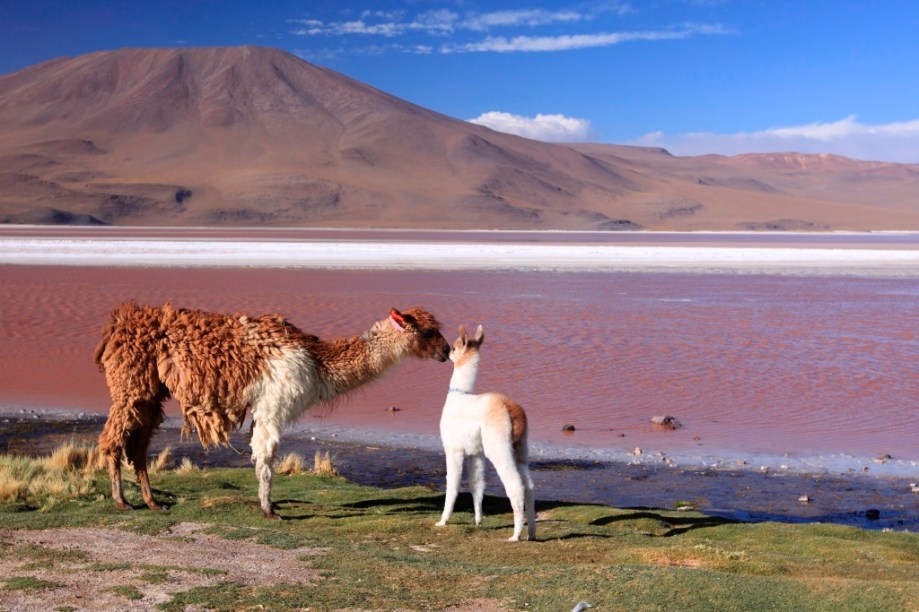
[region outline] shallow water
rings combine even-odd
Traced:
[[[103,378],[92,363],[92,353],[106,312],[123,299],[226,311],[280,312],[306,331],[325,337],[358,334],[393,307],[423,306],[438,315],[451,342],[458,324],[485,324],[486,335],[478,390],[500,390],[516,398],[529,412],[532,441],[626,453],[642,447],[644,456],[657,452],[703,457],[807,457],[852,456],[864,459],[889,454],[894,461],[919,462],[916,364],[919,346],[914,329],[919,309],[919,279],[834,276],[644,273],[341,271],[238,269],[73,268],[1,266],[0,271],[0,403],[105,412],[109,403]],[[411,361],[332,408],[308,414],[303,424],[435,435],[451,371],[450,363]],[[676,431],[657,431],[648,421],[655,415],[674,415],[684,426]],[[576,426],[573,436],[560,431],[565,423]]]

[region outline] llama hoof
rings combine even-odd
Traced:
[[[115,502],[116,508],[123,511],[134,510],[133,506],[127,503],[127,502],[122,501],[120,502]]]
[[[279,515],[273,511],[264,511],[263,514],[265,519],[279,520],[283,520],[283,518]]]
[[[153,505],[148,505],[148,507],[151,511],[158,512],[162,512],[168,510],[168,506],[156,504],[151,504]]]
[[[446,521],[440,521],[436,523],[435,522],[435,527],[443,527],[446,525]]]
[[[515,535],[513,536],[512,536],[506,541],[511,542],[518,542],[519,540],[519,536]]]

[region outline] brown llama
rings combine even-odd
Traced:
[[[378,377],[406,357],[433,358],[444,363],[449,356],[449,346],[441,334],[438,320],[420,307],[399,312],[396,308],[360,336],[325,341],[305,333],[275,313],[254,318],[245,314],[226,315],[195,310],[175,309],[169,304],[157,307],[125,302],[109,313],[94,359],[105,374],[112,398],[110,413],[99,439],[100,450],[107,458],[114,502],[119,509],[132,509],[123,496],[120,469],[122,454],[134,468],[146,506],[156,511],[163,508],[154,500],[147,472],[147,453],[151,437],[165,418],[161,404],[172,395],[180,404],[184,421],[182,434],[195,430],[204,446],[228,444],[231,432],[240,428],[248,410],[252,415],[251,454],[259,484],[260,506],[266,518],[278,518],[271,501],[273,462],[279,447],[282,429],[317,403],[326,402]]]

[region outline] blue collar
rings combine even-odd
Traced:
[[[465,390],[453,387],[448,388],[448,394],[451,393],[470,394],[470,392]]]

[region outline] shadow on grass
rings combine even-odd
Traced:
[[[666,527],[661,533],[647,533],[651,537],[673,537],[693,530],[743,522],[735,519],[713,516],[683,516],[653,508],[625,508],[625,513],[606,516],[592,520],[588,524],[595,527],[603,527],[618,523],[640,520],[653,520]],[[438,514],[443,510],[444,495],[433,495],[426,497],[409,499],[389,498],[375,498],[347,504],[343,507],[358,509],[382,508],[389,507],[393,513],[425,513]],[[483,498],[483,513],[487,516],[510,512],[511,508],[507,498],[487,495]],[[608,508],[607,506],[548,500],[537,500],[536,505],[537,512],[548,511],[558,508],[593,506],[600,508]],[[457,499],[454,512],[473,512],[471,495],[461,495]],[[593,533],[561,535],[558,539],[567,539],[581,537],[615,537],[611,535]]]
[[[718,527],[724,525],[741,523],[741,521],[727,518],[712,516],[665,516],[655,509],[651,508],[627,508],[632,512],[602,517],[588,523],[593,526],[607,526],[613,523],[645,519],[657,521],[670,527],[665,532],[658,534],[648,534],[657,537],[671,537],[702,528]]]

